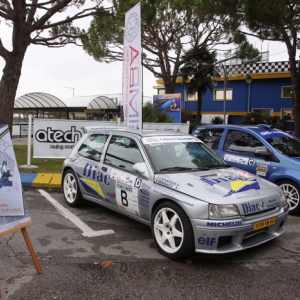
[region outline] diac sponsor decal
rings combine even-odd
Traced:
[[[108,174],[104,174],[100,171],[97,169],[97,165],[93,165],[88,163],[85,164],[82,174],[77,173],[78,178],[83,186],[87,192],[95,196],[95,197],[99,197],[99,196],[104,199],[106,199],[106,198],[100,186],[100,182],[108,186],[110,185],[110,180],[109,182],[110,177]]]
[[[227,197],[232,195],[250,190],[259,190],[260,186],[257,180],[255,179],[245,179],[244,177],[226,176],[225,177],[205,178],[200,178],[200,182],[201,181],[211,186],[222,183],[223,182],[230,182],[231,186],[231,190],[226,194],[222,197]]]
[[[260,188],[258,181],[255,179],[251,180],[239,180],[231,182],[230,181],[231,187],[231,191],[228,192],[224,197],[232,195],[238,193],[244,192],[250,190],[259,190]]]

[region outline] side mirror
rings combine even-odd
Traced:
[[[271,153],[270,153],[265,149],[257,149],[254,151],[254,155],[260,157],[269,157]]]
[[[139,163],[135,163],[132,167],[133,174],[134,173],[138,175],[138,176],[148,180],[149,178],[149,172],[147,167],[145,163],[143,162]]]

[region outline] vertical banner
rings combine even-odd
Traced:
[[[19,172],[11,139],[8,126],[0,124],[0,237],[14,229],[18,229],[31,224],[31,220],[23,191]]]
[[[179,93],[175,94],[155,95],[153,97],[153,103],[154,107],[160,109],[164,112],[168,113],[175,123],[181,123],[181,95],[182,94]]]
[[[125,14],[124,46],[123,57],[123,86],[122,93],[124,117],[124,122],[130,129],[141,131],[142,129],[142,72],[141,57],[142,53],[141,40],[141,13],[140,2]]]
[[[24,215],[24,210],[22,192],[22,187],[19,173],[14,152],[10,135],[9,130],[7,125],[0,125],[0,216],[17,216]]]

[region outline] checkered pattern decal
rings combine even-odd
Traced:
[[[282,61],[280,62],[261,62],[253,64],[243,65],[230,65],[226,66],[228,73],[229,76],[237,76],[249,74],[257,74],[276,73],[289,72],[289,62],[287,61]]]

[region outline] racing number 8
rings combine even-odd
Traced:
[[[121,199],[122,205],[126,206],[127,208],[128,206],[127,194],[126,191],[122,190],[121,191]]]

